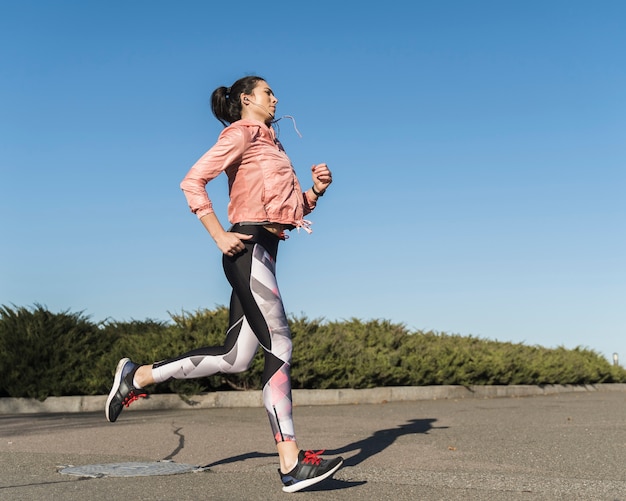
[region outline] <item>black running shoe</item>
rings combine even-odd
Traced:
[[[343,465],[343,460],[340,456],[331,460],[326,460],[319,457],[324,451],[304,451],[300,450],[298,458],[298,463],[290,472],[285,474],[278,470],[284,485],[282,491],[292,493],[315,484],[331,476]]]
[[[122,411],[124,406],[128,407],[132,403],[140,398],[147,397],[147,392],[142,389],[138,389],[133,386],[133,378],[136,371],[141,365],[133,363],[129,358],[124,358],[119,361],[117,366],[112,387],[107,400],[105,410],[105,414],[108,421],[115,422]]]

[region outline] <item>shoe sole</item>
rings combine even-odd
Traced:
[[[111,420],[109,414],[110,404],[112,400],[115,396],[117,392],[122,381],[122,376],[121,376],[123,368],[127,362],[131,362],[129,358],[122,358],[118,363],[115,374],[112,388],[107,399],[105,410],[106,419],[110,422],[115,422]]]
[[[316,484],[326,479],[334,474],[343,464],[343,460],[336,465],[333,469],[320,476],[304,480],[301,481],[289,486],[284,486],[282,489],[284,492],[291,493],[298,491]]]

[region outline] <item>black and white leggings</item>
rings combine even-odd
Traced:
[[[233,289],[231,297],[229,326],[224,346],[199,348],[174,358],[155,363],[151,370],[156,383],[172,379],[187,379],[207,377],[219,373],[239,373],[248,369],[259,346],[264,350],[265,360],[262,382],[264,404],[268,414],[272,431],[276,442],[295,440],[292,409],[290,367],[292,351],[291,335],[275,275],[275,262],[280,238],[261,226],[236,224],[230,231],[253,235],[253,239],[244,241],[245,250],[233,257],[223,256],[223,265],[226,276]]]

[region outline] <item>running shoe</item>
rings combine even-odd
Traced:
[[[290,472],[285,474],[278,470],[282,481],[284,485],[282,491],[291,493],[295,492],[315,484],[331,476],[340,468],[343,463],[343,458],[339,457],[330,460],[326,460],[319,457],[324,451],[304,451],[300,450],[298,458],[298,463]]]
[[[115,422],[122,411],[124,406],[128,407],[132,403],[140,398],[145,398],[149,394],[144,390],[133,387],[133,378],[136,371],[141,365],[133,363],[129,358],[123,358],[118,363],[115,374],[112,388],[110,392],[106,403],[105,412],[106,417],[109,422]]]

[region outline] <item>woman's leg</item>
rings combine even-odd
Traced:
[[[279,443],[284,442],[295,442],[295,434],[292,416],[290,365],[292,350],[291,334],[275,276],[275,267],[279,238],[260,227],[244,226],[236,229],[252,234],[254,238],[246,243],[246,251],[236,258],[223,257],[224,269],[227,277],[241,303],[246,318],[264,350],[265,364],[262,378],[263,398],[275,441]]]
[[[238,296],[233,292],[231,296],[229,320],[229,327],[224,345],[216,347],[205,347],[193,350],[177,357],[141,367],[135,375],[136,383],[142,387],[153,383],[157,383],[173,379],[189,379],[206,377],[219,373],[240,373],[248,369],[258,348],[259,343],[245,317]]]

